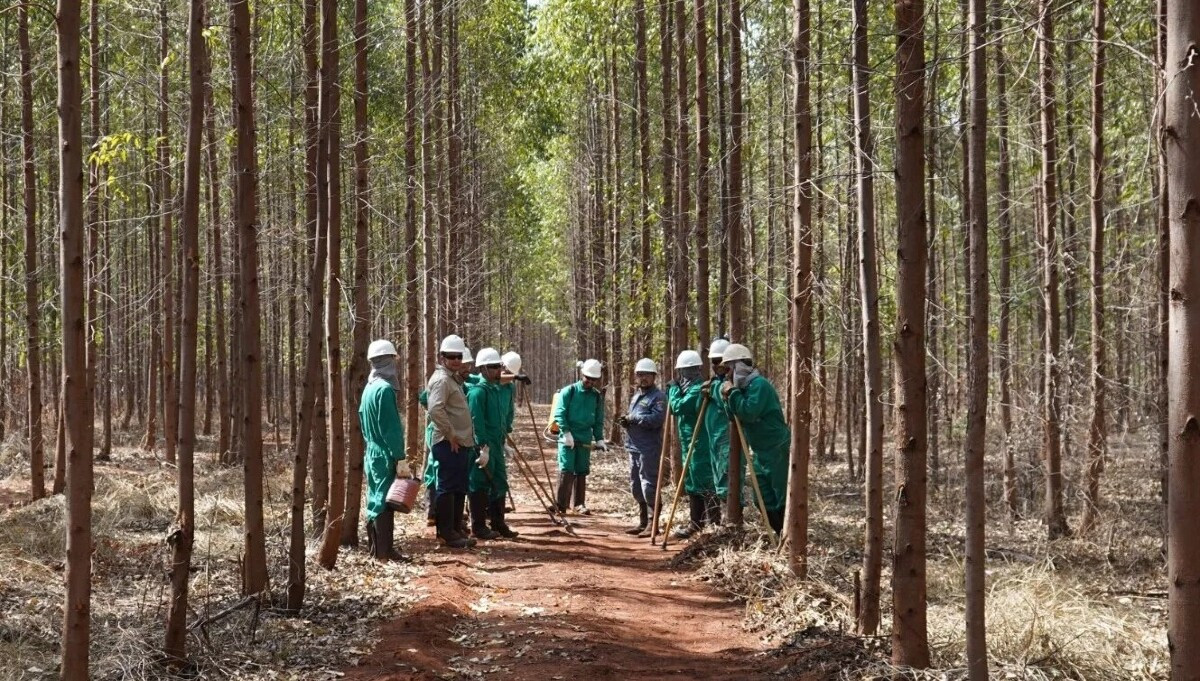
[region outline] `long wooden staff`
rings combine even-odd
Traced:
[[[747,463],[749,468],[750,476],[762,518],[770,526],[765,506],[758,479],[754,469],[754,462],[756,458],[745,436],[743,428],[739,418],[735,415],[733,419],[736,425],[740,439],[747,454]],[[774,534],[777,542],[781,541],[780,535],[771,527],[772,534]]]
[[[510,434],[508,440],[513,449],[518,468],[527,483],[533,490],[538,499],[539,504],[542,504],[546,511],[557,526],[561,518],[561,524],[573,533],[573,528],[563,511],[558,509],[553,496],[542,487],[532,467],[525,459]],[[559,518],[554,517],[557,511]]]
[[[528,385],[522,385],[522,388],[533,430],[535,435],[534,438],[538,448],[547,482],[550,488],[553,489],[553,479],[548,468],[547,459],[541,440],[537,435],[538,430],[538,426],[529,395]]]
[[[709,403],[710,394],[706,392],[703,398],[687,453],[681,467],[672,505],[664,531],[661,547],[665,551],[668,543],[670,530],[681,493],[685,485],[685,475],[694,451],[703,418]]]
[[[662,485],[664,476],[664,461],[668,454],[674,422],[674,414],[670,413],[669,406],[664,424],[663,442],[660,453],[659,467],[656,478],[655,491],[655,497],[653,505],[653,513],[651,527],[650,541],[653,546],[656,542],[656,538],[658,530],[659,515],[661,510]]]

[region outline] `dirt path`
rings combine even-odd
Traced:
[[[522,534],[517,540],[482,542],[475,550],[451,551],[412,524],[424,518],[406,517],[409,536],[399,544],[425,565],[426,573],[411,586],[422,591],[424,598],[403,618],[383,626],[375,652],[361,659],[362,666],[346,669],[346,679],[371,681],[443,678],[536,679],[620,679],[637,678],[744,679],[775,678],[789,666],[786,654],[742,629],[743,608],[684,572],[666,565],[678,546],[667,552],[622,532],[629,526],[630,499],[624,452],[617,450],[594,460],[588,493],[592,517],[571,516],[575,536],[550,523],[527,486],[508,465],[519,512],[510,514],[510,525]],[[539,473],[541,469],[527,417],[517,436]]]
[[[364,680],[486,677],[501,679],[704,678],[709,679],[768,678],[787,663],[765,652],[768,646],[741,628],[743,609],[683,573],[667,569],[663,551],[622,533],[618,519],[595,516],[574,521],[577,538],[552,525],[547,517],[517,512],[513,526],[523,534],[515,541],[485,542],[475,551],[449,551],[424,538],[420,543],[428,573],[414,584],[428,595],[407,617],[383,627],[382,640],[367,666],[348,671],[348,678]]]

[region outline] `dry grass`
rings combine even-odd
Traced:
[[[266,482],[268,559],[271,567],[271,591],[257,608],[248,607],[190,634],[191,665],[181,676],[200,679],[327,679],[339,666],[350,665],[370,648],[376,624],[397,614],[420,595],[400,588],[420,574],[419,566],[371,563],[362,551],[342,550],[337,571],[325,572],[309,561],[307,602],[300,618],[285,617],[279,610],[284,582],[290,472],[282,458],[273,455]],[[173,468],[157,464],[136,449],[114,451],[114,462],[97,466],[93,510],[92,678],[130,680],[176,678],[161,663],[160,650],[166,611],[168,550],[164,538],[172,522],[175,497]],[[0,512],[0,679],[56,679],[64,586],[62,570],[65,509],[61,495]],[[241,470],[216,467],[207,455],[197,458],[196,499],[197,525],[190,596],[191,622],[220,610],[239,599],[243,508]],[[13,454],[0,455],[0,469]]]

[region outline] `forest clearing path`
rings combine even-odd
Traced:
[[[361,681],[394,681],[435,678],[556,679],[638,679],[661,678],[722,679],[800,678],[783,657],[803,651],[778,649],[743,628],[744,607],[667,562],[685,542],[678,542],[667,551],[623,532],[631,525],[620,509],[632,505],[627,486],[620,484],[622,449],[593,464],[589,487],[592,517],[569,516],[575,536],[552,523],[510,461],[509,468],[518,511],[509,514],[510,525],[522,534],[518,539],[481,542],[474,550],[456,551],[437,545],[431,535],[400,540],[402,549],[424,563],[425,574],[407,587],[420,590],[423,598],[401,618],[383,625],[375,651],[346,672],[346,678]],[[526,417],[518,428],[518,443],[527,457],[533,449],[533,466],[542,472],[530,439],[534,436]]]

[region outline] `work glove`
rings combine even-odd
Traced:
[[[521,373],[516,376],[516,380],[523,383],[528,386],[532,383],[530,378],[526,373]]]
[[[396,477],[402,479],[408,479],[414,477],[411,465],[405,460],[398,460],[395,466]]]
[[[618,424],[625,428],[627,428],[632,424],[628,416],[629,415],[623,415],[618,418]]]
[[[485,445],[480,448],[480,452],[477,461],[477,466],[482,469],[487,467],[489,460],[489,449],[487,445]]]
[[[515,455],[515,451],[511,446],[505,445],[503,449],[504,453],[507,458],[511,458]]]
[[[570,431],[564,431],[560,441],[568,448],[573,448],[575,445],[575,439]]]
[[[593,443],[593,449],[606,452],[608,449],[608,445],[606,441],[597,441]]]
[[[704,381],[701,385],[702,391],[706,393],[710,391],[713,380],[712,378]]]
[[[722,397],[728,399],[729,395],[735,387],[732,381],[727,381],[722,384],[720,389],[720,393]]]

